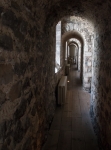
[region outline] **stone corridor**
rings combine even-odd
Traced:
[[[79,73],[76,69],[76,66],[72,66],[70,73],[68,77],[68,84],[67,97],[65,102],[62,106],[57,108],[56,111],[48,136],[47,142],[44,145],[42,150],[99,150],[96,137],[93,130],[89,113],[90,99],[90,94],[83,90],[83,89],[80,83]]]

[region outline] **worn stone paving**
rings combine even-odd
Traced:
[[[44,150],[99,150],[96,137],[93,130],[91,122],[89,113],[90,99],[90,94],[83,90],[83,89],[80,83],[79,76],[79,72],[76,70],[76,66],[73,66],[70,71],[70,75],[68,77],[69,82],[68,83],[67,97],[66,100],[62,106],[57,108],[51,127],[49,133],[47,141],[44,146],[43,149]]]

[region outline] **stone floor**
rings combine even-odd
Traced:
[[[44,150],[99,150],[96,137],[93,130],[89,114],[90,98],[90,94],[84,91],[80,83],[79,77],[79,73],[76,69],[76,66],[73,66],[70,71],[70,73],[68,77],[69,83],[68,81],[68,86],[67,97],[65,102],[62,106],[57,108],[51,127],[49,133],[47,141],[44,146],[43,149]]]

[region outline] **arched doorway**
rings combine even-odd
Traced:
[[[84,42],[83,38],[79,33],[75,31],[70,31],[72,32],[66,32],[62,37],[62,50],[65,46],[66,41],[70,39],[71,38],[75,38],[79,40],[81,44],[81,62],[80,75],[81,82],[83,82],[83,61],[84,47]]]

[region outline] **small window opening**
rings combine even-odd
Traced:
[[[60,59],[61,45],[61,22],[60,20],[56,26],[56,53],[55,66],[55,73],[57,73],[60,69],[61,68],[60,65]]]

